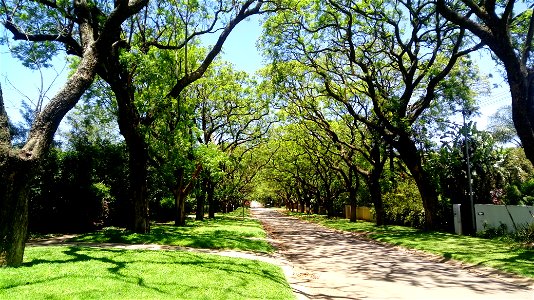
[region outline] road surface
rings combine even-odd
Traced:
[[[286,275],[298,299],[459,299],[510,300],[515,299],[534,300],[533,281],[504,276],[493,276],[467,269],[459,264],[442,262],[417,253],[359,238],[355,235],[337,232],[321,226],[286,216],[272,209],[254,208],[252,214],[262,222],[269,233],[273,243],[279,248],[278,253],[289,267],[285,267]]]

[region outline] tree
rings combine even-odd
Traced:
[[[44,61],[58,50],[58,44],[64,46],[67,53],[75,53],[81,58],[74,72],[59,91],[36,117],[33,123],[27,139],[22,149],[16,149],[11,146],[7,115],[4,108],[4,102],[0,101],[0,180],[0,266],[19,266],[22,262],[28,222],[27,184],[34,166],[48,151],[60,122],[68,111],[73,107],[84,92],[92,83],[97,70],[101,65],[103,56],[117,41],[113,33],[119,31],[123,22],[146,5],[147,1],[143,0],[133,1],[116,1],[113,7],[103,7],[102,3],[90,3],[84,0],[71,2],[28,1],[25,5],[19,5],[19,1],[13,2],[3,0],[0,10],[3,16],[2,22],[5,28],[13,34],[13,39],[23,41],[21,50],[33,51],[42,55]]]
[[[523,4],[516,0],[497,1],[491,0],[484,0],[477,2],[469,0],[437,0],[437,9],[444,17],[470,32],[479,39],[481,43],[487,46],[504,68],[512,99],[512,111],[513,121],[522,145],[529,160],[534,164],[534,55],[534,12],[533,5]]]
[[[129,227],[136,232],[146,232],[150,230],[146,181],[147,177],[148,149],[143,133],[144,128],[150,127],[158,114],[158,110],[165,109],[165,105],[154,105],[143,110],[135,99],[135,77],[140,75],[135,60],[123,60],[123,54],[128,51],[135,55],[149,55],[151,49],[174,51],[176,56],[183,57],[179,63],[181,67],[176,66],[176,72],[172,83],[168,83],[169,87],[163,87],[166,95],[162,103],[170,103],[169,99],[180,101],[182,92],[190,85],[202,77],[222,49],[224,43],[231,32],[240,22],[253,15],[269,12],[274,7],[264,7],[265,2],[256,0],[233,1],[219,0],[220,1],[154,2],[146,8],[144,15],[131,20],[129,29],[115,34],[119,37],[123,34],[129,36],[127,40],[122,39],[115,47],[106,53],[106,62],[109,67],[100,69],[98,74],[109,84],[114,93],[119,107],[118,124],[128,147],[130,163],[130,175],[132,211],[132,221]],[[189,51],[198,35],[219,33],[217,41],[202,57],[191,57]]]
[[[197,126],[202,132],[197,140],[207,148],[216,147],[221,154],[229,158],[226,163],[219,159],[217,155],[210,155],[221,165],[216,165],[212,162],[206,161],[210,167],[203,170],[201,187],[204,191],[201,196],[197,198],[197,219],[203,219],[204,194],[207,198],[209,207],[208,215],[212,219],[217,209],[217,199],[213,196],[219,183],[224,182],[228,183],[233,180],[225,181],[231,177],[236,176],[240,169],[240,165],[244,154],[259,144],[269,128],[272,121],[270,117],[270,97],[262,97],[255,79],[244,72],[235,71],[232,66],[224,64],[214,65],[212,70],[204,78],[196,83],[191,94],[198,99],[197,116],[196,120]],[[227,191],[231,191],[239,187],[226,185]],[[245,147],[238,150],[241,146]],[[212,154],[217,151],[211,151]]]
[[[348,169],[338,167],[334,164],[328,165],[341,174],[347,189],[352,208],[351,222],[356,222],[357,190],[355,186],[359,186],[359,181],[356,175],[362,176],[367,184],[375,210],[378,225],[383,225],[384,219],[380,181],[385,162],[387,158],[385,154],[385,144],[380,135],[373,131],[369,126],[352,116],[351,112],[359,111],[366,119],[373,119],[372,114],[369,109],[364,109],[347,101],[349,108],[328,97],[317,92],[321,87],[310,83],[315,81],[311,72],[297,62],[293,62],[283,66],[279,63],[276,68],[279,74],[272,77],[277,78],[285,78],[278,84],[277,89],[283,98],[289,102],[286,106],[287,114],[298,123],[306,127],[312,137],[333,155],[338,156]],[[310,127],[310,123],[316,124]]]
[[[442,93],[442,84],[448,77],[459,59],[480,47],[462,48],[464,32],[439,16],[431,3],[426,1],[406,2],[383,1],[351,5],[334,1],[301,3],[298,14],[284,12],[269,20],[266,31],[266,41],[274,46],[266,50],[275,62],[296,60],[315,72],[317,80],[323,87],[318,93],[326,95],[345,107],[352,117],[380,134],[382,138],[395,148],[414,178],[422,198],[427,228],[434,228],[439,225],[438,197],[429,174],[423,167],[422,152],[418,148],[413,126],[435,101],[445,101],[447,96]],[[365,114],[361,114],[354,107],[370,112],[374,118],[369,119]]]
[[[516,130],[514,126],[512,112],[512,107],[508,105],[509,106],[503,106],[488,119],[488,129],[495,141],[502,144],[512,143],[521,148],[521,143],[518,139]]]

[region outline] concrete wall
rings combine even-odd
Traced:
[[[475,204],[475,209],[477,232],[482,231],[487,227],[498,227],[502,224],[506,224],[509,231],[514,231],[514,227],[513,223],[515,222],[516,226],[520,227],[526,225],[534,223],[534,206],[515,206],[509,205],[507,206],[501,205],[479,204]]]

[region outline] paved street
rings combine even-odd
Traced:
[[[252,214],[259,219],[270,233],[274,243],[279,247],[279,254],[290,268],[286,268],[286,275],[296,294],[298,299],[486,299],[505,300],[518,299],[534,300],[533,286],[526,280],[489,276],[462,268],[458,264],[446,263],[394,247],[390,247],[373,242],[360,239],[353,235],[340,233],[320,226],[289,217],[271,209],[255,208]]]

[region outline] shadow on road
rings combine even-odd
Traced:
[[[280,252],[293,266],[295,270],[293,276],[287,280],[295,286],[294,291],[302,299],[473,299],[534,299],[530,285],[506,281],[477,274],[451,264],[437,262],[401,249],[362,239],[353,235],[340,233],[321,226],[283,215],[275,210],[258,208],[253,210],[253,214],[263,223]]]

